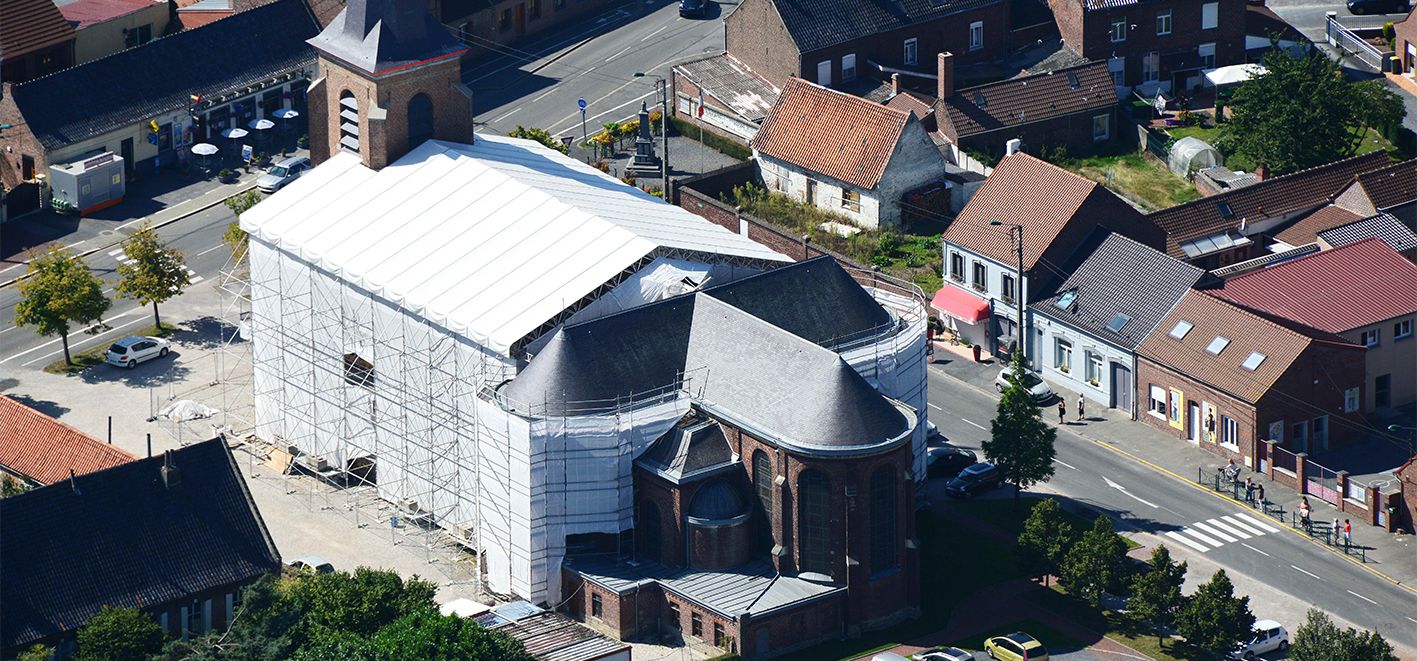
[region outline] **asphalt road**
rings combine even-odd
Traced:
[[[160,237],[171,246],[183,251],[195,286],[211,286],[210,281],[217,280],[231,253],[220,239],[226,227],[235,217],[224,205],[218,205],[156,230]],[[15,306],[21,299],[17,285],[0,289],[0,371],[38,369],[63,356],[59,338],[41,337],[28,328],[16,327],[13,320]],[[132,300],[113,298],[113,304],[104,320],[112,329],[96,335],[86,335],[79,329],[69,335],[71,352],[80,350],[125,336],[126,332],[152,324],[151,306],[140,306]],[[116,269],[122,256],[119,246],[92,254],[87,260],[91,270],[106,282],[106,295],[113,297],[112,285],[118,280]]]
[[[1349,28],[1381,27],[1384,23],[1400,21],[1406,14],[1389,14],[1355,15],[1348,11],[1344,2],[1314,2],[1310,0],[1268,0],[1266,5],[1295,28],[1315,42],[1323,42],[1325,37],[1326,13],[1330,11],[1336,12],[1340,23]]]
[[[1201,557],[1233,573],[1246,575],[1293,597],[1299,603],[1310,604],[1382,634],[1385,638],[1414,650],[1417,642],[1417,596],[1314,544],[1250,510],[1122,455],[1116,451],[1063,429],[1058,435],[1056,473],[1047,486],[1060,494],[1112,516],[1119,530],[1128,528],[1158,535],[1179,561]],[[930,418],[955,445],[978,449],[995,410],[996,398],[930,369]],[[1293,632],[1299,623],[1265,612],[1262,601],[1253,605],[1256,617],[1278,619]],[[1220,545],[1201,543],[1199,539],[1209,539]]]

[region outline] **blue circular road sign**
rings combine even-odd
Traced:
[[[586,110],[587,106],[587,101],[583,98],[578,98],[577,104],[580,110]]]

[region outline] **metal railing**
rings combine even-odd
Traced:
[[[1285,516],[1284,506],[1268,499],[1264,492],[1264,487],[1256,484],[1257,488],[1249,489],[1243,479],[1231,479],[1221,471],[1198,468],[1198,483],[1209,487],[1218,493],[1224,494],[1237,501],[1247,505],[1267,515],[1283,521]]]
[[[1274,469],[1284,472],[1291,476],[1296,476],[1297,466],[1297,459],[1296,454],[1276,445],[1273,448],[1273,461]]]
[[[1337,519],[1330,521],[1312,519],[1305,521],[1299,512],[1293,512],[1288,520],[1290,527],[1306,534],[1311,538],[1321,542],[1330,547],[1334,550],[1356,558],[1363,563],[1367,562],[1366,553],[1371,547],[1354,544],[1343,538],[1341,526]]]
[[[1319,498],[1332,505],[1338,506],[1341,495],[1338,490],[1337,473],[1310,460],[1305,463],[1306,492]]]
[[[1372,68],[1376,72],[1381,72],[1387,55],[1376,47],[1370,44],[1352,30],[1340,24],[1335,16],[1329,15],[1326,22],[1326,36],[1329,44],[1345,55],[1353,57]]]

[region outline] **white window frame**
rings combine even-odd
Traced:
[[[1360,342],[1364,347],[1372,348],[1380,346],[1381,341],[1380,336],[1381,328],[1373,328],[1373,329],[1362,331],[1360,338]]]
[[[1124,43],[1127,39],[1127,20],[1124,16],[1123,18],[1114,18],[1110,26],[1110,39],[1112,43]]]
[[[976,21],[971,23],[969,28],[970,40],[969,50],[974,51],[981,50],[984,46],[984,30],[982,21]]]
[[[1156,18],[1156,36],[1162,36],[1171,35],[1173,27],[1171,8],[1157,13]]]
[[[1344,400],[1343,411],[1346,413],[1351,413],[1358,410],[1360,401],[1360,387],[1352,387],[1344,390]]]
[[[1126,57],[1113,57],[1108,59],[1108,67],[1114,87],[1125,87],[1125,73]]]
[[[851,212],[860,213],[861,209],[862,198],[859,191],[843,186],[840,198],[841,208]]]
[[[823,87],[830,87],[832,83],[832,60],[825,60],[818,63],[817,70],[817,84]]]
[[[1413,333],[1413,319],[1406,319],[1394,323],[1393,336],[1394,341],[1412,337]]]
[[[957,251],[951,250],[949,253],[949,278],[957,282],[965,283],[968,275],[965,271],[967,265],[963,255]],[[956,262],[958,259],[959,269],[956,273],[953,267]]]
[[[1197,52],[1202,68],[1208,69],[1215,68],[1216,60],[1216,45],[1214,42],[1198,44]]]
[[[1072,368],[1072,343],[1066,339],[1060,337],[1055,339],[1055,362],[1054,367],[1060,371],[1068,374]]]
[[[918,39],[913,37],[903,41],[903,61],[906,66],[918,65]]]
[[[1000,298],[1007,302],[1014,302],[1017,291],[1017,283],[1012,273],[1006,272],[1000,272]]]
[[[1218,28],[1218,2],[1207,2],[1201,6],[1202,12],[1201,29],[1205,30]]]
[[[1104,141],[1110,139],[1110,114],[1102,114],[1093,117],[1093,137],[1094,141]],[[1099,132],[1099,125],[1101,129]]]
[[[1148,414],[1159,419],[1165,420],[1167,415],[1168,397],[1166,389],[1160,386],[1153,384],[1149,384],[1149,397]]]
[[[1098,383],[1095,387],[1101,387],[1103,381],[1102,377],[1102,373],[1104,369],[1104,362],[1101,354],[1088,349],[1085,353],[1085,379],[1090,385],[1094,380]]]
[[[984,263],[978,260],[972,261],[971,278],[971,284],[974,289],[981,291],[987,291],[987,278],[988,268]],[[982,269],[982,275],[978,272]]]
[[[841,61],[842,77],[842,82],[853,82],[856,78],[856,54],[852,53],[843,56]]]
[[[1159,64],[1159,53],[1155,51],[1151,51],[1142,56],[1142,79],[1144,83],[1156,82],[1160,79]]]
[[[1220,444],[1238,450],[1239,430],[1238,420],[1229,416],[1221,415],[1221,427]]]

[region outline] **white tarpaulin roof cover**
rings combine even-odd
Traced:
[[[1220,86],[1243,82],[1266,73],[1267,69],[1262,65],[1250,63],[1246,64],[1231,65],[1204,71],[1204,77],[1211,86]]]
[[[537,143],[480,133],[473,145],[430,140],[378,172],[365,167],[355,154],[341,152],[242,215],[241,227],[254,236],[490,348],[505,352],[517,341],[657,249],[663,248],[784,262],[785,256]]]

